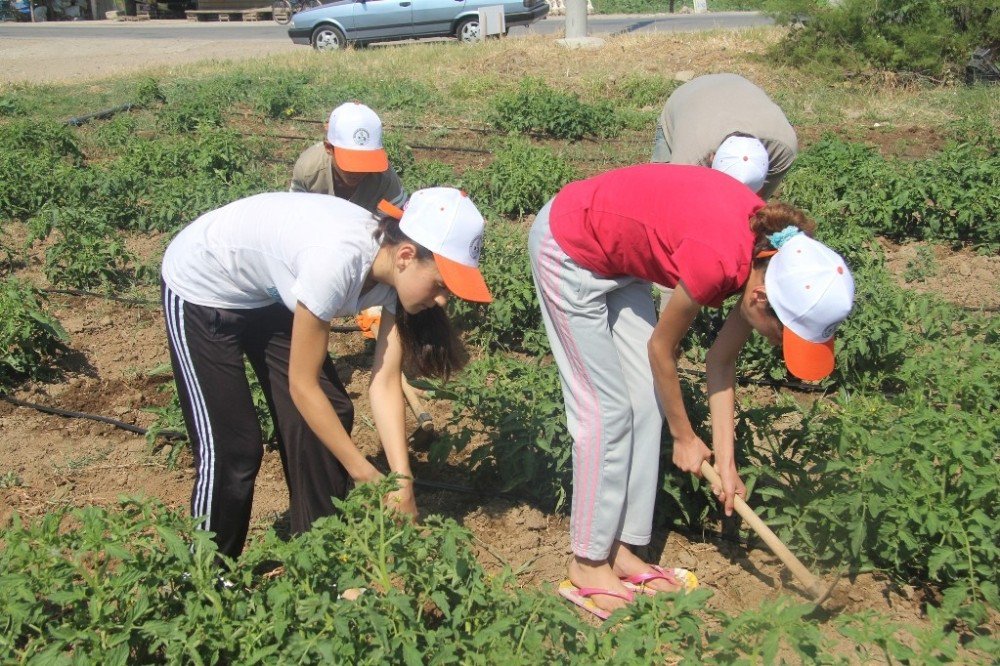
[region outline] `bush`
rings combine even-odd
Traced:
[[[63,125],[53,122],[19,120],[0,125],[0,217],[24,219],[31,216],[46,203],[65,200],[79,179],[78,169],[83,164],[83,155],[71,131]]]
[[[134,281],[134,273],[128,269],[136,258],[126,250],[119,233],[109,222],[109,215],[99,209],[63,208],[47,205],[28,222],[33,241],[46,238],[54,231],[58,238],[46,248],[44,267],[46,276],[52,284],[83,289],[99,287],[111,288],[127,286]]]
[[[781,22],[788,23],[805,19],[805,26],[790,32],[786,38],[772,50],[771,56],[798,66],[810,65],[816,62],[839,68],[855,69],[860,65],[900,72],[910,72],[937,77],[948,76],[955,78],[962,72],[974,48],[978,46],[997,45],[1000,32],[1000,13],[992,0],[941,0],[918,2],[907,0],[891,0],[875,3],[865,0],[846,0],[836,4],[821,0],[769,0],[767,8]]]
[[[536,212],[563,186],[578,177],[578,172],[568,161],[554,154],[547,148],[534,146],[524,139],[512,138],[502,143],[494,154],[494,161],[484,169],[465,174],[463,179],[471,197],[482,210],[510,217],[517,217]]]
[[[501,93],[495,96],[488,120],[496,129],[509,133],[536,133],[550,138],[577,140],[587,137],[608,137],[618,135],[622,126],[616,117],[614,108],[609,102],[592,105],[581,102],[577,96],[552,90],[543,80],[532,78],[523,79],[517,91]]]
[[[1000,157],[994,149],[994,139],[988,134],[980,137],[970,136],[966,142],[950,144],[941,151],[917,162],[883,158],[872,148],[827,136],[802,153],[782,187],[783,199],[810,212],[820,223],[820,229],[842,227],[845,220],[852,220],[873,232],[895,240],[909,239],[969,243],[991,253],[1000,247],[1000,199],[995,194],[1000,188]]]

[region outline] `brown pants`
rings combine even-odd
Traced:
[[[284,472],[290,496],[291,530],[296,533],[306,532],[315,520],[334,512],[331,497],[344,498],[351,484],[345,469],[306,424],[290,397],[288,372],[293,314],[281,304],[249,310],[229,310],[189,304],[164,285],[163,302],[174,377],[194,456],[196,475],[191,501],[192,515],[203,518],[202,528],[214,532],[220,553],[236,559],[242,551],[248,530],[255,482],[263,456],[263,441],[245,370],[244,357],[249,361],[263,388],[276,427]],[[353,428],[354,408],[328,356],[319,382],[349,434]]]

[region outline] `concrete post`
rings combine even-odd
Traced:
[[[587,0],[566,0],[565,7],[565,35],[566,39],[577,39],[584,38],[588,35],[587,16]]]
[[[604,39],[588,37],[587,16],[587,0],[566,0],[565,7],[566,14],[565,27],[565,38],[557,40],[557,44],[569,48],[600,48],[604,44]]]

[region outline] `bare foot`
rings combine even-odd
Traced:
[[[655,572],[651,565],[647,563],[630,551],[626,544],[617,541],[612,548],[609,560],[613,572],[617,577],[622,578],[649,572]],[[682,585],[672,583],[661,578],[645,581],[644,586],[655,591],[668,592],[677,592],[683,589]]]
[[[579,588],[597,588],[615,592],[627,596],[632,593],[624,586],[607,561],[590,560],[575,556],[570,562],[568,569],[570,581]],[[627,601],[611,595],[598,594],[590,597],[597,606],[608,611],[613,611],[628,605]]]

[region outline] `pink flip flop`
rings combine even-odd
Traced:
[[[618,598],[630,603],[634,600],[634,593],[630,591],[623,593],[597,588],[578,588],[568,579],[560,583],[558,590],[559,594],[576,605],[604,620],[608,619],[613,612],[601,608],[590,598],[596,595],[606,595]]]
[[[621,578],[624,585],[630,590],[650,595],[655,595],[660,591],[647,587],[647,583],[654,580],[664,580],[670,583],[681,587],[681,591],[687,593],[697,588],[699,584],[696,575],[684,568],[676,568],[666,569],[657,565],[651,565],[652,571],[645,572]]]

